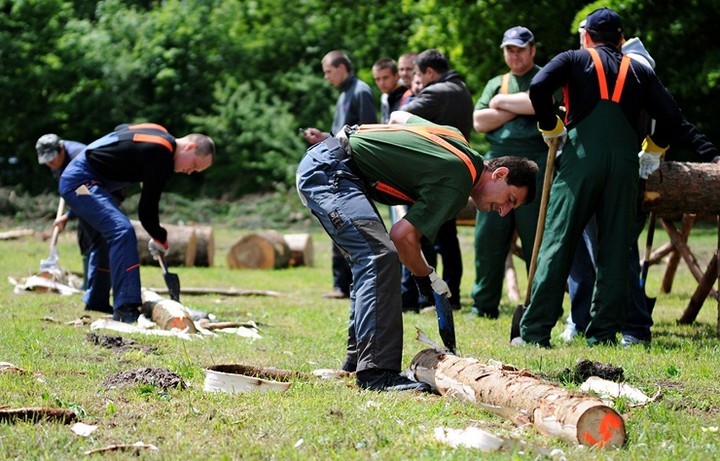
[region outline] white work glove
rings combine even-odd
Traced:
[[[414,276],[420,294],[429,300],[434,300],[433,292],[434,292],[440,295],[445,295],[446,297],[450,297],[451,293],[447,284],[444,280],[437,275],[434,268],[431,267],[431,271],[429,275],[422,277]]]
[[[655,171],[659,168],[661,160],[667,148],[662,148],[658,146],[651,140],[649,136],[646,136],[642,144],[642,150],[638,153],[639,163],[639,175],[641,179],[646,179]]]
[[[169,246],[167,241],[163,243],[151,238],[148,243],[148,248],[154,260],[158,260],[159,255],[165,256],[169,250]]]
[[[553,142],[558,142],[558,148],[556,153],[556,157],[562,153],[562,149],[565,142],[567,138],[567,131],[564,124],[560,118],[561,117],[557,117],[556,126],[551,130],[544,130],[540,128],[538,123],[538,129],[541,133],[546,144],[550,147]]]

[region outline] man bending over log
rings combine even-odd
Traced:
[[[389,125],[365,125],[344,128],[341,132],[311,147],[301,161],[297,173],[297,186],[302,201],[315,215],[327,233],[346,254],[353,273],[348,344],[344,370],[357,372],[357,383],[360,387],[376,390],[428,390],[428,384],[414,382],[400,375],[403,336],[400,286],[401,262],[411,271],[422,294],[430,299],[436,294],[449,295],[447,285],[426,262],[419,247],[423,235],[433,242],[440,225],[454,217],[466,204],[469,195],[480,211],[497,211],[502,217],[513,209],[534,199],[537,170],[536,163],[517,157],[502,157],[487,161],[471,148],[457,129],[432,123],[406,112],[398,111],[392,113]],[[372,200],[389,205],[413,205],[408,213],[387,231]]]
[[[168,252],[167,232],[159,223],[159,200],[167,182],[173,173],[189,174],[207,169],[213,162],[215,151],[214,141],[206,135],[192,134],[177,139],[160,125],[149,123],[120,125],[111,133],[93,142],[66,167],[60,178],[59,191],[72,210],[92,228],[101,234],[108,248],[109,260],[102,257],[101,242],[93,242],[90,252],[88,272],[90,277],[94,271],[109,267],[113,294],[113,319],[128,323],[136,322],[142,301],[136,236],[130,221],[113,200],[111,193],[132,184],[143,183],[139,207],[139,220],[150,235],[149,248],[154,255]],[[105,296],[109,299],[109,288]]]

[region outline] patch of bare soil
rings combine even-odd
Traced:
[[[618,382],[624,381],[624,370],[620,367],[615,366],[598,362],[594,362],[587,359],[583,359],[578,362],[573,370],[565,369],[560,375],[568,380],[578,384],[582,383],[591,376],[596,376],[608,380]]]
[[[125,339],[120,336],[116,336],[98,335],[94,333],[88,333],[86,340],[92,344],[110,349],[122,354],[131,350],[139,350],[147,354],[156,353],[157,351],[157,347],[145,346],[131,339]]]
[[[607,380],[619,382],[624,381],[624,370],[620,367],[584,359],[578,362],[576,366],[575,373],[582,378],[582,382],[591,376],[596,376]]]
[[[107,378],[102,384],[109,389],[122,387],[140,383],[147,384],[164,389],[177,388],[184,389],[188,386],[178,374],[163,368],[151,368],[147,367],[118,373]]]

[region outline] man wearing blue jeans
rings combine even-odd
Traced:
[[[112,132],[92,143],[67,166],[60,177],[59,191],[72,210],[102,237],[94,240],[90,250],[88,270],[90,278],[94,272],[109,268],[113,295],[113,319],[131,324],[137,320],[142,302],[136,235],[128,217],[123,213],[113,199],[112,193],[133,184],[142,183],[142,191],[138,207],[140,221],[151,237],[148,246],[153,255],[164,254],[168,251],[167,232],[159,223],[159,200],[167,182],[174,172],[188,174],[208,168],[212,163],[215,153],[214,143],[208,136],[194,133],[181,138],[175,138],[162,126],[150,123],[118,125]],[[105,292],[96,294],[109,299],[109,287],[105,287]]]
[[[363,125],[352,129],[347,127],[339,134],[311,147],[301,161],[297,173],[297,187],[302,202],[314,214],[333,241],[347,253],[353,276],[345,369],[357,372],[357,383],[360,387],[376,390],[428,390],[426,383],[416,383],[398,374],[401,368],[403,332],[400,292],[400,262],[413,273],[420,292],[427,297],[450,294],[448,286],[425,261],[419,244],[423,236],[433,240],[442,224],[459,212],[471,197],[478,209],[506,214],[514,208],[534,199],[537,165],[525,159],[506,157],[485,162],[479,154],[471,149],[460,132],[452,127],[436,125],[406,112],[393,112],[390,125]],[[387,231],[373,200],[388,205],[412,204],[407,214]]]

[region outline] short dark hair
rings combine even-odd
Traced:
[[[197,144],[196,155],[200,157],[210,156],[214,162],[215,156],[215,145],[213,140],[209,136],[202,134],[196,133],[192,133],[187,136],[189,140]]]
[[[340,50],[333,50],[326,55],[326,58],[329,59],[330,63],[333,67],[339,67],[340,65],[344,65],[349,74],[353,72],[353,68],[352,63],[348,55],[344,52]]]
[[[449,69],[449,64],[446,57],[436,49],[428,49],[423,51],[415,57],[414,63],[418,67],[420,71],[424,73],[428,68],[432,68],[440,74],[446,73]]]
[[[523,204],[527,205],[534,201],[537,191],[537,183],[538,167],[535,162],[526,158],[514,156],[503,156],[485,160],[485,165],[490,171],[494,171],[500,167],[504,167],[508,168],[508,174],[506,180],[507,184],[521,188],[527,187],[527,193]]]
[[[393,59],[389,58],[382,58],[375,62],[373,66],[373,70],[377,70],[388,69],[394,74],[398,74],[398,65]]]
[[[600,43],[613,46],[619,48],[621,44],[621,40],[623,36],[623,32],[611,31],[595,31],[595,30],[586,28],[586,31],[594,43]]]

